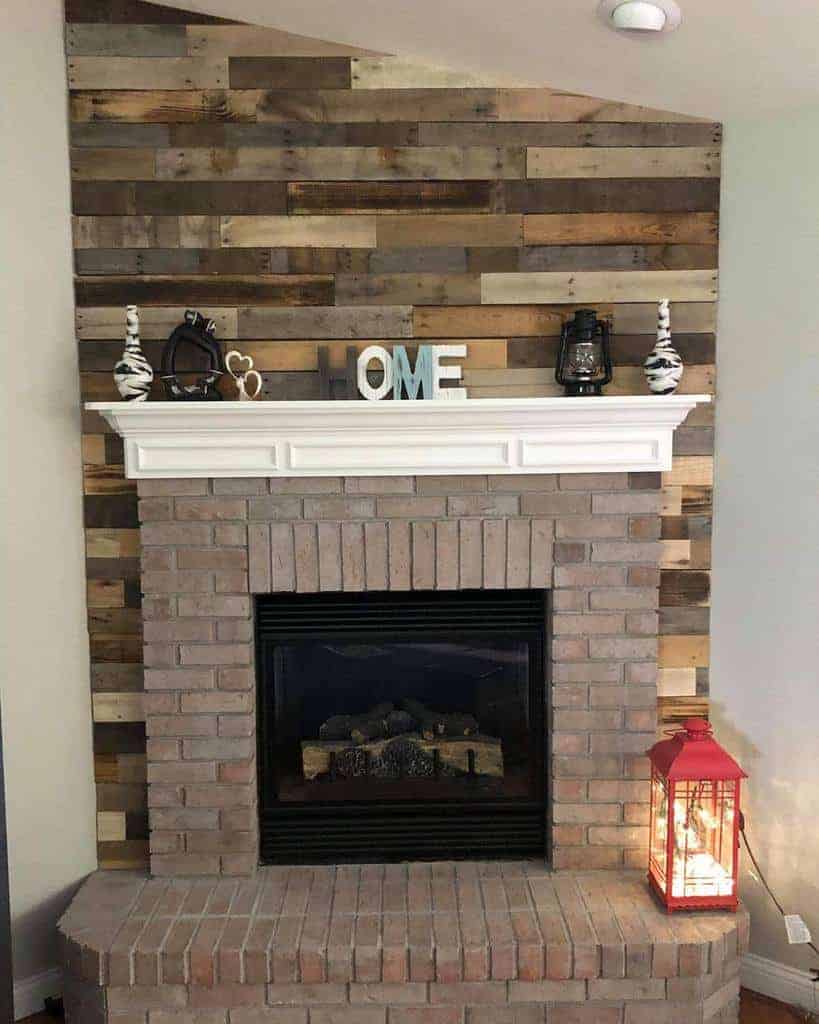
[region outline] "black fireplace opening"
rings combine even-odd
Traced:
[[[546,855],[546,629],[549,593],[542,590],[358,593],[258,596],[256,602],[258,701],[258,763],[261,858],[265,864],[421,859],[492,858]]]

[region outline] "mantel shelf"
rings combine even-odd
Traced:
[[[124,439],[126,476],[133,479],[227,477],[515,474],[646,471],[665,471],[671,468],[673,431],[697,404],[711,402],[708,395],[493,399],[452,401],[362,401],[86,403],[86,409],[99,413]]]

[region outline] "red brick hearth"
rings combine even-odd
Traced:
[[[153,880],[110,872],[91,877],[61,924],[70,979],[65,997],[70,1020],[91,1024],[172,1024],[455,1024],[690,1024],[737,1021],[739,954],[747,948],[748,914],[665,915],[650,899],[643,878],[635,873],[551,873],[540,863],[457,863],[262,868],[253,880]]]

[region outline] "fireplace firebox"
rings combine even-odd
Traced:
[[[256,600],[261,861],[291,863],[544,855],[546,842],[546,629],[549,593],[542,590],[359,593],[259,596]]]

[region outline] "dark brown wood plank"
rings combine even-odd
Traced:
[[[351,85],[351,61],[347,57],[229,57],[229,80],[231,89],[349,89]]]
[[[139,214],[168,215],[172,214],[221,215],[285,214],[287,209],[287,187],[285,182],[249,182],[137,182],[134,186],[134,212]]]
[[[705,539],[711,537],[712,521],[711,515],[686,515],[672,516],[662,516],[661,527],[661,539],[670,540]]]
[[[123,754],[144,752],[145,734],[144,722],[98,723],[93,724],[94,751],[99,754],[114,753]]]
[[[72,211],[75,215],[99,215],[103,216],[120,215],[132,215],[136,213],[135,194],[136,196],[135,184],[131,182],[89,182],[73,181],[71,185]]]
[[[83,249],[75,251],[75,270],[80,275],[186,275],[192,274],[263,275],[288,273],[287,250],[242,248],[208,249],[141,249]]]
[[[164,276],[89,278],[79,278],[74,282],[77,306],[115,306],[133,303],[144,306],[187,305],[234,306],[248,303],[257,306],[328,306],[334,303],[334,282],[331,276],[270,275],[263,277],[232,277],[222,276],[180,277]]]
[[[110,122],[79,122],[70,125],[70,136],[71,146],[75,148],[112,148],[116,147],[129,148],[164,147],[172,145],[170,126],[161,124],[121,124]]]
[[[660,574],[660,585],[659,602],[661,607],[673,607],[707,605],[710,599],[710,572],[686,570],[662,570]]]
[[[65,0],[65,22],[70,23],[78,22],[118,24],[163,25],[200,25],[237,24],[233,21],[197,12],[158,5],[140,0]]]
[[[86,528],[133,528],[138,526],[137,505],[137,498],[135,494],[125,494],[121,495],[87,495],[84,499],[84,524]]]
[[[408,211],[415,213],[431,212],[488,213],[493,211],[496,186],[492,181],[431,181],[367,182],[355,181],[333,182],[292,182],[288,184],[288,212],[302,214],[374,212],[397,213]]]
[[[425,123],[419,127],[419,144],[427,146],[444,145],[482,146],[487,145],[524,145],[536,147],[561,147],[580,146],[603,147],[662,147],[719,145],[722,137],[721,125],[704,123],[499,123],[480,124],[472,122],[460,123],[450,121]]]
[[[687,179],[548,179],[533,181],[504,181],[503,186],[506,213],[566,212],[591,213],[619,212],[711,212],[719,209],[719,179]]]
[[[286,254],[288,272],[302,274],[366,273],[370,268],[370,257],[375,250],[338,248],[305,248],[272,249],[273,259],[277,259],[277,254],[282,252]]]
[[[319,373],[312,371],[307,372],[263,372],[261,398],[271,401],[292,400],[318,400],[321,395],[322,386]]]

